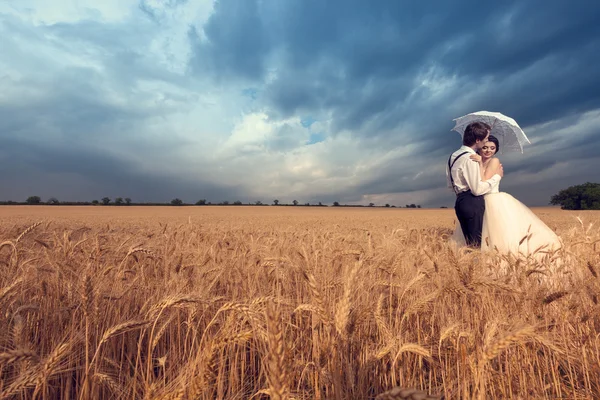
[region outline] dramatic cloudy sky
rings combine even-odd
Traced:
[[[501,187],[530,206],[545,205],[560,188],[600,179],[600,4],[596,1],[481,1],[243,0],[1,0],[0,9],[0,200],[22,200],[31,195],[69,200],[128,197],[136,201],[169,201],[176,196],[190,203],[202,198],[212,201],[262,201],[344,203],[452,205],[454,196],[445,187],[444,165],[449,154],[459,146],[460,136],[451,130],[453,118],[478,110],[498,111],[516,118],[532,142],[522,154],[501,154],[506,173]]]

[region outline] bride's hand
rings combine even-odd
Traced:
[[[497,167],[496,172],[499,176],[503,177],[504,173],[502,164],[500,162],[499,165]]]
[[[480,155],[476,154],[472,154],[469,158],[479,163],[483,162],[482,161],[482,157]]]

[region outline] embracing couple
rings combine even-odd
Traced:
[[[526,206],[509,194],[499,191],[499,184],[504,175],[503,166],[495,155],[501,147],[497,138],[490,135],[491,127],[483,122],[473,122],[466,127],[463,136],[463,146],[449,157],[447,168],[448,185],[456,195],[455,210],[458,222],[451,240],[460,246],[467,246],[484,250],[496,250],[502,253],[512,253],[516,255],[533,255],[539,259],[559,248],[561,243],[557,235]]]

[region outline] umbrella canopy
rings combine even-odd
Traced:
[[[496,137],[499,141],[501,154],[505,151],[519,151],[523,154],[523,145],[531,143],[523,131],[515,120],[498,112],[479,111],[454,119],[456,125],[452,130],[459,132],[463,137],[464,131],[469,124],[473,122],[482,122],[486,123],[492,127],[490,134]]]

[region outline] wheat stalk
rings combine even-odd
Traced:
[[[16,248],[15,244],[11,241],[5,241],[1,243],[0,244],[0,251],[3,247],[8,246],[10,246],[12,249],[13,253],[16,252]]]
[[[374,315],[375,320],[379,331],[382,336],[386,342],[390,342],[393,336],[391,331],[388,327],[386,323],[382,313],[383,309],[384,295],[381,295],[378,300]]]
[[[355,263],[354,267],[350,271],[346,279],[344,287],[344,292],[342,298],[338,304],[336,309],[334,323],[335,321],[335,328],[342,339],[346,340],[348,336],[347,328],[350,316],[352,297],[355,284],[355,279],[362,263]]]
[[[269,351],[267,357],[267,379],[269,383],[269,393],[272,399],[277,400],[284,400],[289,399],[288,374],[286,370],[286,347],[284,338],[284,334],[282,326],[282,320],[279,308],[274,306],[272,302],[267,305],[266,313],[268,345]]]
[[[37,374],[35,388],[33,397],[36,398],[36,394],[41,390],[44,390],[45,387],[49,378],[56,374],[60,364],[69,352],[75,342],[64,342],[56,346],[41,364]]]

